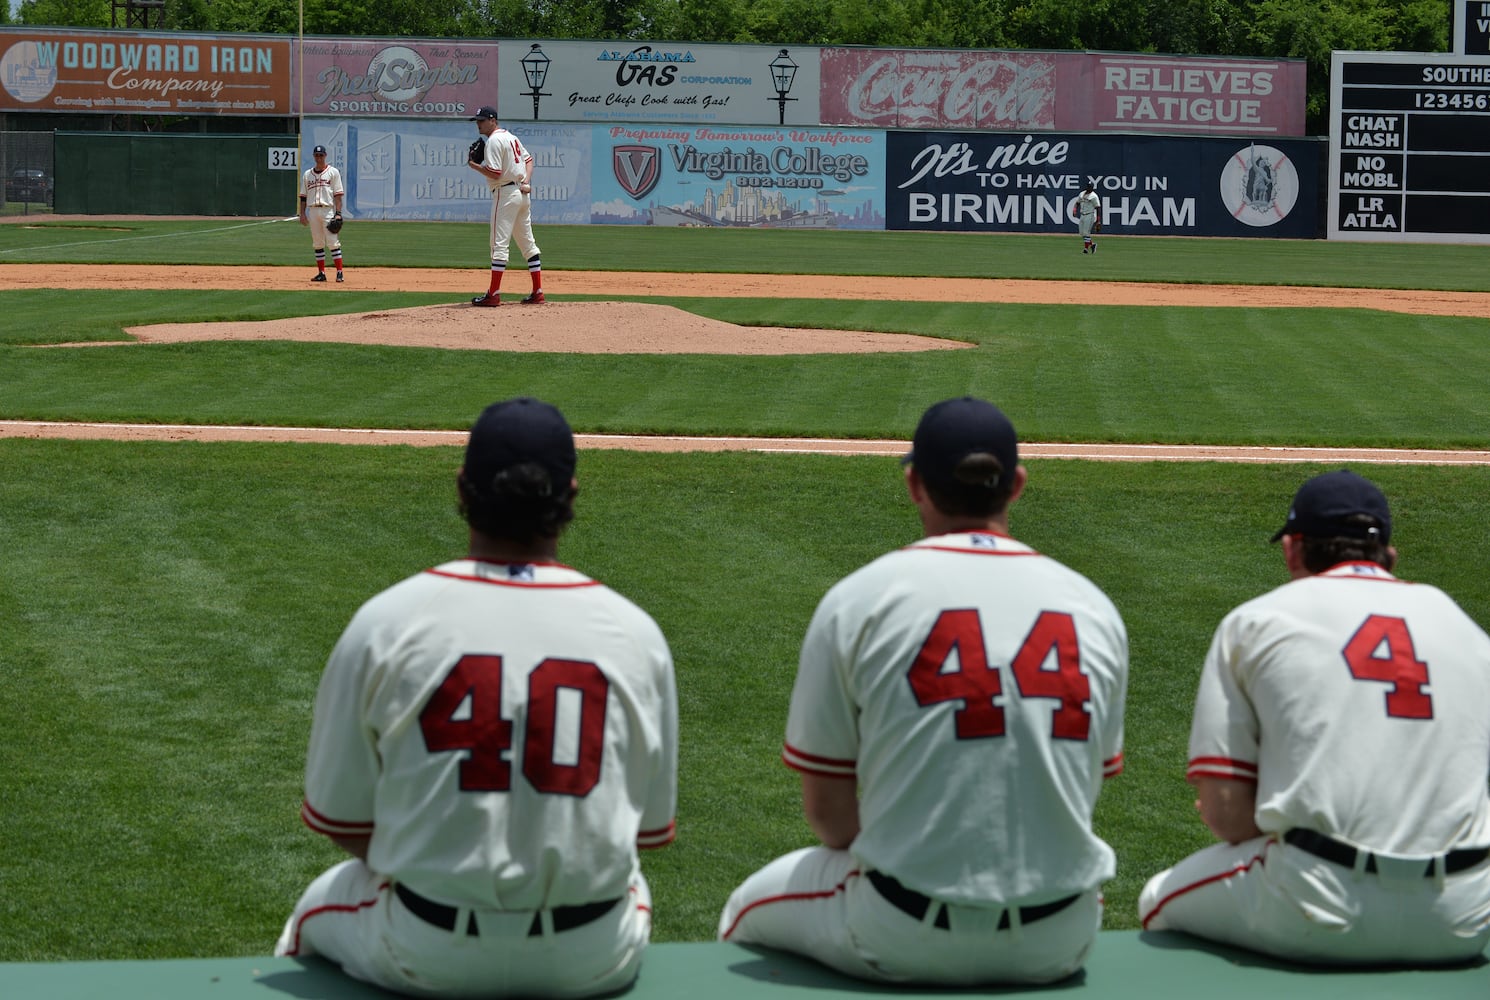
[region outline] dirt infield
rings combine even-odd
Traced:
[[[445,348],[576,353],[722,353],[745,354],[843,353],[959,349],[968,344],[916,336],[862,332],[739,327],[668,307],[636,303],[551,301],[542,307],[517,304],[529,285],[525,274],[514,274],[501,310],[473,308],[466,301],[485,279],[483,271],[349,267],[346,283],[319,286],[328,295],[350,290],[451,292],[451,305],[253,323],[167,324],[129,329],[138,344],[207,340],[312,340]],[[1294,287],[787,275],[751,275],[546,271],[545,290],[550,296],[770,297],[959,302],[1306,308],[1366,308],[1421,314],[1490,317],[1490,294]],[[76,265],[7,265],[0,273],[0,289],[50,287],[228,289],[305,289],[308,269],[273,267],[167,267]],[[1490,465],[1490,452],[1032,443],[1022,446],[1025,456],[1125,461],[1333,462]],[[369,444],[457,445],[464,432],[417,432],[347,429],[173,426],[0,421],[0,437],[154,440],[243,440]],[[905,441],[825,441],[821,439],[634,437],[579,435],[580,447],[664,451],[742,450],[850,454],[901,454]]]

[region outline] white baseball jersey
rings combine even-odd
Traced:
[[[307,208],[331,208],[335,206],[334,196],[344,194],[343,180],[339,171],[336,167],[329,165],[323,170],[318,172],[313,166],[302,173],[298,195],[305,198]]]
[[[371,835],[368,867],[448,904],[503,910],[547,909],[625,896],[639,867],[637,848],[660,846],[672,840],[676,801],[677,709],[670,651],[656,623],[634,604],[590,578],[558,563],[505,564],[461,560],[413,576],[370,600],[357,612],[330,656],[316,701],[306,774],[305,822],[314,830],[333,835]]]
[[[487,138],[484,166],[500,172],[500,177],[487,177],[490,188],[495,191],[502,186],[510,184],[520,184],[530,177],[533,158],[515,135],[504,128],[498,127]]]
[[[1086,220],[1093,219],[1100,210],[1101,203],[1100,198],[1095,191],[1084,191],[1078,195],[1077,204],[1078,212],[1081,219]]]
[[[1256,825],[1267,834],[1302,827],[1372,850],[1407,855],[1438,854],[1454,848],[1490,846],[1490,637],[1444,593],[1433,586],[1403,582],[1373,563],[1346,563],[1323,574],[1292,581],[1235,609],[1219,625],[1203,668],[1191,734],[1188,774],[1257,782]]]
[[[849,850],[867,867],[888,873],[916,892],[950,903],[985,904],[1084,892],[1113,877],[1115,854],[1091,829],[1092,812],[1103,779],[1120,772],[1128,652],[1125,626],[1110,600],[1086,578],[1009,537],[984,531],[927,538],[878,559],[836,584],[822,600],[805,636],[788,719],[784,761],[802,772],[859,779],[861,832]]]

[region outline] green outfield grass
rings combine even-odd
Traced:
[[[1029,440],[1490,447],[1490,401],[1482,374],[1490,368],[1490,321],[1365,311],[730,300],[652,299],[730,322],[911,332],[974,343],[976,349],[895,354],[790,356],[505,354],[329,344],[239,342],[57,351],[0,345],[0,418],[464,429],[486,401],[522,392],[558,401],[580,430],[588,432],[907,437],[928,401],[969,392],[993,398],[1012,412]],[[425,295],[283,293],[29,290],[0,294],[14,324],[0,342],[120,339],[122,327],[167,319],[264,318],[323,308],[330,297],[369,311],[437,300]]]
[[[826,230],[754,230],[540,225],[536,230],[546,269],[838,274],[1149,281],[1469,290],[1490,290],[1484,246],[1227,239],[1127,237],[1117,230],[1103,234],[1099,255],[1084,258],[1074,228],[1066,235],[871,232]],[[0,263],[77,262],[214,265],[259,264],[303,265],[312,259],[307,232],[294,222],[234,219],[117,221],[39,219],[36,223],[0,225]],[[342,233],[349,266],[486,268],[488,231],[486,223],[354,222]]]
[[[355,607],[385,585],[463,551],[451,486],[459,449],[32,441],[0,441],[0,622],[0,702],[10,707],[0,735],[0,961],[264,954],[299,890],[338,854],[296,819],[311,698],[326,654]],[[674,648],[683,718],[678,842],[644,858],[655,891],[658,940],[707,940],[725,896],[741,878],[774,855],[812,841],[799,813],[795,777],[777,759],[798,642],[814,604],[836,578],[919,533],[893,458],[596,452],[582,455],[580,514],[562,556],[636,600],[655,615]],[[1014,507],[1013,533],[1087,574],[1111,595],[1128,622],[1132,654],[1125,774],[1107,784],[1098,811],[1098,831],[1118,850],[1119,877],[1107,887],[1109,928],[1133,928],[1136,894],[1146,876],[1207,841],[1182,778],[1191,698],[1211,629],[1229,606],[1285,580],[1279,552],[1266,543],[1298,482],[1318,468],[1033,461],[1029,493]],[[1479,570],[1490,469],[1381,468],[1371,471],[1395,502],[1403,576],[1444,586],[1481,622],[1490,618],[1490,580]]]
[[[459,449],[0,440],[0,878],[0,961],[265,954],[304,884],[339,855],[296,819],[311,697],[329,647],[357,605],[387,584],[464,550],[451,487]],[[0,418],[461,428],[490,400],[526,392],[558,402],[579,431],[907,437],[926,404],[969,391],[1003,404],[1027,440],[1490,447],[1490,407],[1484,387],[1490,319],[1415,317],[1360,310],[1186,309],[654,298],[728,322],[909,332],[967,340],[973,350],[857,356],[576,356],[276,343],[38,349],[25,344],[122,339],[124,326],[170,320],[247,319],[394,308],[447,297],[376,293],[0,290]],[[798,642],[815,602],[837,577],[918,534],[893,458],[585,452],[579,517],[562,555],[652,611],[677,657],[683,736],[679,841],[644,860],[656,894],[658,940],[707,939],[728,890],[772,855],[811,842],[779,746]],[[1126,773],[1108,785],[1098,809],[1098,831],[1118,849],[1119,875],[1108,887],[1108,928],[1133,928],[1136,895],[1145,877],[1207,841],[1182,776],[1193,688],[1212,627],[1233,604],[1284,581],[1279,553],[1266,543],[1299,482],[1322,467],[1037,462],[1013,517],[1013,533],[1087,574],[1111,594],[1129,624],[1132,652]],[[1248,282],[1490,290],[1483,248],[1104,237],[1101,258],[1081,258],[1073,238],[540,227],[549,268],[627,268]],[[1490,577],[1483,572],[1490,469],[1379,466],[1366,470],[1393,499],[1404,577],[1442,585],[1481,623],[1490,622]],[[0,227],[0,265],[29,260],[304,264],[309,242],[298,225],[103,221]],[[485,226],[355,222],[346,233],[351,263],[484,267]]]

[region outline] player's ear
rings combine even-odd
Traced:
[[[907,464],[902,471],[910,499],[918,505],[926,498],[924,482],[916,471],[914,465]]]
[[[1304,561],[1304,545],[1302,535],[1284,534],[1280,540],[1286,566],[1292,579],[1299,579],[1311,575]]]
[[[1013,484],[1008,503],[1011,504],[1020,497],[1027,484],[1028,474],[1026,467],[1021,464],[1017,466],[1015,470]]]

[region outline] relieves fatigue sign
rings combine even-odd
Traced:
[[[1334,52],[1332,60],[1328,238],[1334,239],[1415,242],[1490,243],[1490,59],[1411,53]]]

